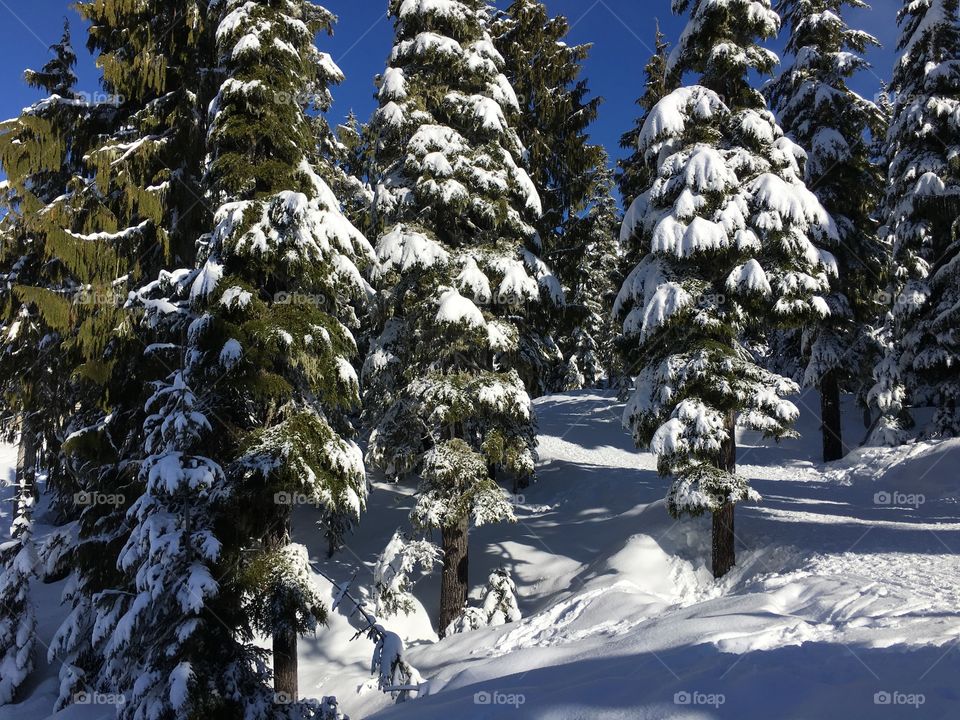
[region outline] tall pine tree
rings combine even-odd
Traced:
[[[637,197],[648,189],[652,181],[647,165],[638,147],[639,137],[648,114],[653,108],[672,88],[673,79],[669,77],[667,69],[669,44],[657,21],[654,39],[654,46],[652,54],[644,68],[644,93],[635,101],[642,111],[632,128],[621,136],[620,147],[631,152],[630,156],[618,161],[616,179],[624,206],[629,208]]]
[[[611,315],[621,255],[621,249],[618,240],[620,213],[613,195],[613,178],[605,165],[597,174],[588,209],[583,215],[572,219],[567,225],[563,242],[580,257],[577,276],[572,279],[567,295],[567,328],[560,342],[566,354],[564,390],[572,390],[596,386],[602,379],[611,377],[616,365],[613,346],[614,330]]]
[[[360,451],[352,440],[348,412],[360,402],[357,378],[350,361],[357,349],[349,325],[357,325],[353,304],[365,302],[367,290],[360,268],[372,260],[373,249],[341,213],[339,202],[322,177],[336,177],[337,169],[327,164],[333,134],[309,112],[327,110],[331,100],[328,86],[343,79],[338,67],[312,44],[316,33],[331,30],[334,18],[328,11],[305,0],[301,2],[224,2],[210,7],[204,31],[217,40],[209,58],[221,81],[207,119],[205,196],[217,209],[199,242],[194,267],[161,275],[138,293],[150,324],[181,340],[171,344],[181,356],[181,369],[159,384],[148,406],[141,476],[146,489],[129,514],[134,528],[121,556],[121,567],[135,580],[137,597],[112,632],[114,685],[131,689],[135,702],[123,712],[261,718],[285,716],[298,705],[297,638],[324,620],[324,610],[309,585],[306,551],[291,542],[292,504],[301,498],[320,507],[331,544],[337,544],[365,506],[366,484]],[[253,644],[253,631],[273,637],[274,693],[268,693],[266,661]],[[119,662],[132,657],[138,661],[124,669]],[[149,606],[137,600],[154,597]]]
[[[774,437],[788,436],[799,411],[784,397],[798,390],[795,383],[761,369],[748,346],[770,325],[801,324],[830,314],[824,297],[836,262],[812,241],[836,239],[836,230],[826,211],[804,185],[800,168],[803,151],[786,139],[749,79],[750,72],[771,73],[778,58],[757,43],[776,34],[780,19],[767,2],[682,0],[674,4],[678,11],[690,10],[690,20],[668,66],[668,72],[697,72],[702,84],[682,87],[663,98],[648,115],[637,143],[656,180],[632,205],[624,222],[624,231],[649,251],[623,284],[616,307],[627,340],[634,344],[626,359],[643,365],[623,418],[638,444],[648,446],[657,454],[660,473],[673,478],[667,504],[673,516],[713,514],[713,574],[723,576],[735,564],[734,505],[757,496],[743,476],[736,474],[736,427],[750,428]]]
[[[60,708],[81,691],[116,692],[116,674],[136,672],[136,662],[118,670],[111,635],[137,598],[136,583],[116,561],[131,534],[126,512],[143,491],[140,461],[144,442],[145,405],[152,383],[168,374],[180,361],[171,345],[158,341],[151,327],[140,322],[140,310],[127,297],[143,283],[192,258],[194,243],[210,217],[200,194],[206,128],[201,121],[211,95],[207,90],[211,44],[204,28],[207,3],[194,1],[174,5],[157,1],[130,4],[117,0],[78,3],[77,10],[90,25],[87,43],[103,73],[103,88],[112,99],[90,109],[82,166],[74,172],[56,225],[45,236],[45,254],[59,259],[84,290],[72,305],[63,328],[78,356],[70,361],[80,397],[69,416],[63,451],[76,501],[76,540],[66,561],[72,571],[64,592],[70,610],[54,638],[48,654],[61,660]],[[45,319],[56,317],[57,305],[46,301],[39,309]]]
[[[511,364],[528,327],[527,318],[544,299],[540,281],[548,277],[543,264],[529,249],[541,203],[532,180],[518,164],[524,150],[511,123],[520,109],[515,92],[503,72],[503,59],[489,38],[487,10],[482,0],[392,0],[389,7],[397,36],[387,69],[379,79],[380,106],[372,120],[376,223],[383,229],[377,244],[381,332],[372,345],[364,370],[368,413],[374,427],[368,458],[393,477],[420,474],[420,492],[412,518],[423,529],[439,529],[444,553],[439,631],[442,635],[465,606],[468,588],[468,533],[471,522],[478,525],[513,518],[512,508],[492,476],[498,467],[521,479],[533,474],[534,414],[521,378]]]
[[[767,90],[785,132],[806,151],[805,180],[837,224],[838,241],[830,247],[838,262],[838,275],[827,298],[831,313],[829,317],[804,330],[803,355],[807,363],[803,383],[820,388],[824,461],[838,460],[844,455],[840,410],[841,391],[856,393],[864,404],[869,377],[863,372],[877,363],[877,348],[872,332],[883,314],[881,293],[885,287],[886,249],[877,236],[876,208],[883,190],[883,173],[871,156],[871,139],[887,131],[878,107],[848,88],[848,80],[856,73],[870,66],[861,54],[880,43],[867,33],[849,28],[842,18],[844,6],[865,7],[861,0],[783,0],[779,8],[791,30],[787,50],[795,60]]]
[[[960,433],[957,399],[960,391],[956,370],[960,349],[954,336],[960,299],[960,254],[957,219],[960,214],[960,175],[957,113],[960,106],[960,20],[957,0],[917,0],[905,3],[898,16],[901,32],[898,49],[903,53],[895,67],[890,88],[894,94],[893,118],[887,140],[889,171],[884,209],[886,218],[884,230],[892,246],[893,261],[889,294],[891,300],[886,329],[887,352],[875,370],[876,383],[870,396],[883,415],[873,435],[874,442],[894,444],[902,440],[904,426],[912,422],[907,406],[932,405],[938,410],[928,432],[934,435]]]
[[[57,488],[65,479],[59,456],[66,421],[73,406],[69,339],[62,332],[70,325],[71,303],[76,301],[82,289],[60,260],[44,248],[47,231],[58,231],[64,200],[71,193],[67,183],[82,162],[82,140],[79,129],[89,111],[74,92],[76,55],[71,45],[69,26],[65,25],[61,40],[50,48],[53,56],[40,71],[25,71],[27,83],[48,93],[44,99],[25,109],[20,116],[0,124],[0,161],[8,178],[2,198],[3,217],[0,223],[3,239],[0,257],[2,324],[0,331],[0,367],[6,435],[17,433],[26,472],[39,465],[46,469],[47,484]],[[46,307],[52,309],[46,318],[39,309]]]
[[[505,58],[505,72],[520,99],[521,111],[517,118],[517,131],[528,152],[528,169],[542,199],[543,213],[535,223],[540,241],[540,255],[556,275],[568,301],[581,279],[581,270],[593,248],[583,232],[582,219],[605,188],[607,155],[602,147],[590,143],[587,130],[598,114],[601,98],[591,98],[587,81],[581,75],[592,46],[567,43],[570,22],[563,16],[551,17],[541,0],[514,0],[497,17],[492,29],[498,49]],[[571,359],[580,354],[574,365],[583,360],[584,344],[590,342],[582,333],[585,321],[590,323],[582,303],[567,305],[561,302],[547,303],[536,320],[543,343],[532,345],[543,349],[536,361],[534,352],[527,353],[531,360],[527,374],[536,377],[536,382],[527,382],[528,389],[537,394],[567,385]],[[609,340],[598,337],[592,340],[605,345]]]

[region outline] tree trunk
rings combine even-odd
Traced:
[[[469,518],[464,516],[454,527],[442,527],[441,532],[441,542],[443,554],[443,566],[441,590],[441,598],[438,633],[440,637],[444,637],[448,626],[461,614],[467,602],[468,590],[468,546]]]
[[[732,411],[728,413],[727,424],[727,429],[728,439],[724,444],[722,462],[721,468],[731,473],[736,472],[737,451],[736,430],[736,413]]]
[[[726,503],[722,508],[713,514],[712,521],[712,571],[715,578],[722,578],[735,564],[735,533],[734,529],[735,507],[734,503]]]
[[[734,528],[735,510],[735,504],[728,502],[712,515],[712,571],[715,578],[719,578],[725,575],[735,564],[735,532]],[[718,467],[733,474],[736,470],[737,445],[736,440],[736,414],[732,411],[728,414],[727,425],[728,438],[718,459]]]
[[[829,462],[841,459],[844,455],[843,450],[841,422],[840,393],[839,382],[835,371],[830,371],[823,376],[820,389],[821,393],[821,412],[823,447],[823,462]]]
[[[296,620],[293,612],[289,612],[290,617],[278,616],[272,634],[272,646],[274,677],[274,690],[277,701],[283,703],[295,702],[298,698],[298,634],[296,628]],[[289,509],[285,508],[285,515],[279,519],[276,535],[269,539],[276,550],[282,547],[289,541],[291,529],[291,519]],[[289,611],[279,603],[281,613]]]
[[[273,634],[272,643],[274,674],[274,690],[278,701],[284,703],[295,702],[298,698],[298,639],[296,630],[288,622],[284,626],[276,628]]]

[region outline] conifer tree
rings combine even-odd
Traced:
[[[17,487],[14,517],[8,537],[0,541],[0,706],[16,700],[18,691],[33,670],[36,641],[36,618],[30,595],[30,581],[36,574],[38,562],[32,536],[32,508],[34,501],[34,490],[27,477],[21,477]]]
[[[43,241],[47,228],[55,227],[58,220],[57,204],[69,193],[67,181],[80,162],[78,126],[86,111],[74,92],[76,56],[71,45],[69,26],[65,25],[61,40],[50,47],[53,56],[40,71],[25,71],[27,83],[49,94],[44,99],[25,109],[19,117],[0,124],[0,162],[9,179],[1,200],[4,215],[0,223],[3,241],[0,256],[2,323],[0,327],[0,372],[3,378],[4,433],[12,440],[15,432],[18,436],[21,471],[31,472],[38,464],[46,469],[47,484],[56,487],[63,479],[63,468],[58,456],[65,420],[71,406],[67,354],[61,329],[66,308],[77,295],[79,287],[57,258],[45,255]],[[37,309],[48,304],[56,307],[55,322],[46,322]]]
[[[211,127],[211,191],[219,206],[207,258],[194,287],[194,299],[206,298],[209,323],[197,337],[200,370],[209,378],[227,373],[223,392],[216,393],[217,416],[239,435],[235,448],[225,448],[230,482],[238,487],[237,513],[248,520],[250,535],[262,544],[261,568],[281,568],[285,572],[246,573],[255,582],[250,594],[272,610],[253,614],[273,637],[276,690],[296,699],[296,637],[322,619],[320,608],[305,587],[305,556],[290,545],[290,499],[303,495],[321,508],[330,545],[335,548],[365,506],[366,482],[360,453],[347,415],[359,402],[359,383],[350,361],[358,349],[350,328],[358,325],[354,305],[365,303],[368,288],[360,272],[373,258],[373,248],[342,214],[339,201],[323,178],[334,172],[314,150],[318,129],[307,110],[327,110],[331,102],[329,86],[342,80],[340,69],[312,43],[316,33],[331,31],[334,18],[326,9],[303,0],[278,8],[266,2],[255,5],[231,2],[218,30],[218,47],[227,76],[221,86]],[[306,102],[269,102],[269,94],[277,92]],[[332,132],[320,125],[320,146],[333,143]]]
[[[113,692],[111,635],[137,595],[135,578],[116,562],[130,535],[126,512],[143,491],[139,460],[143,456],[145,405],[154,382],[164,378],[179,362],[177,348],[139,322],[140,310],[127,300],[131,290],[192,258],[196,239],[210,218],[200,191],[206,129],[202,121],[209,101],[210,32],[205,32],[207,3],[194,0],[176,5],[155,0],[139,3],[99,0],[77,4],[78,13],[89,23],[88,48],[97,55],[108,100],[86,108],[82,164],[67,182],[70,190],[51,215],[56,221],[44,236],[44,255],[57,258],[84,291],[66,309],[47,299],[37,306],[46,323],[61,318],[61,328],[76,356],[69,363],[78,387],[62,451],[70,475],[69,499],[76,499],[77,541],[65,562],[73,570],[63,595],[71,609],[52,641],[48,656],[61,660],[59,709],[84,689]],[[133,660],[127,672],[141,668]]]
[[[566,352],[565,391],[595,386],[603,379],[611,375],[615,366],[613,347],[614,328],[610,316],[616,291],[615,284],[621,259],[621,249],[617,239],[619,231],[619,212],[613,194],[613,179],[604,162],[604,168],[598,172],[587,212],[569,223],[564,240],[569,247],[576,248],[580,259],[579,270],[568,291],[567,316],[572,328],[560,341]]]
[[[210,7],[204,31],[217,41],[208,59],[221,80],[207,118],[205,198],[217,208],[199,242],[194,267],[162,274],[137,292],[148,322],[159,334],[184,340],[170,344],[180,353],[182,368],[161,384],[148,404],[142,474],[147,488],[128,514],[134,529],[121,557],[121,566],[136,583],[137,597],[162,594],[149,613],[136,600],[115,624],[116,658],[135,657],[139,681],[118,665],[115,685],[132,688],[136,702],[123,712],[183,716],[216,713],[264,719],[309,710],[298,700],[297,637],[324,620],[325,612],[310,587],[306,551],[290,541],[292,504],[302,499],[320,507],[331,545],[336,545],[364,507],[366,486],[360,451],[351,439],[348,411],[359,402],[358,380],[349,360],[357,351],[349,325],[357,325],[353,304],[365,301],[367,287],[360,270],[374,255],[365,238],[346,220],[325,178],[337,177],[328,159],[334,142],[329,128],[307,112],[330,107],[329,85],[343,79],[339,68],[312,44],[316,33],[331,30],[334,16],[307,0],[284,3],[227,1]],[[274,693],[268,692],[266,662],[254,645],[252,631],[272,636]],[[166,547],[152,541],[157,525],[185,540]],[[152,582],[158,575],[170,579],[157,586]]]
[[[886,223],[884,230],[892,246],[892,267],[885,338],[888,348],[876,369],[871,398],[882,414],[872,441],[889,445],[902,441],[904,427],[912,422],[907,405],[933,405],[937,411],[928,432],[937,435],[960,433],[957,399],[960,388],[957,378],[958,346],[953,336],[960,297],[960,246],[957,242],[957,219],[960,214],[960,170],[957,165],[958,143],[957,110],[960,106],[960,23],[957,0],[920,0],[903,4],[898,16],[901,33],[898,49],[903,53],[895,67],[890,88],[894,94],[893,117],[887,140],[888,179],[884,208]]]
[[[869,66],[861,54],[880,43],[870,34],[850,28],[841,17],[844,6],[865,7],[861,0],[784,0],[779,8],[792,32],[786,48],[795,60],[769,88],[768,95],[788,136],[806,150],[805,180],[833,218],[838,228],[838,241],[830,247],[838,262],[838,275],[827,298],[831,312],[829,318],[805,330],[804,344],[806,364],[803,383],[820,388],[824,461],[836,460],[844,455],[840,418],[840,391],[855,392],[865,401],[867,379],[863,371],[877,362],[872,330],[883,313],[879,298],[884,285],[886,250],[877,237],[876,209],[883,187],[882,171],[871,159],[870,139],[886,131],[877,105],[853,92],[846,83],[853,74]]]
[[[369,134],[368,129],[351,110],[345,123],[338,126],[336,130],[336,152],[332,159],[338,174],[331,187],[344,205],[344,212],[353,225],[363,232],[369,231],[370,212],[373,195],[368,176]]]
[[[617,164],[616,182],[625,208],[629,208],[637,197],[650,188],[653,179],[642,154],[638,149],[638,140],[647,116],[652,109],[669,91],[673,80],[668,77],[667,67],[669,45],[657,21],[654,39],[654,46],[652,54],[644,68],[644,92],[635,102],[643,110],[631,129],[622,135],[619,147],[632,152],[628,158],[619,160]],[[630,264],[631,269],[636,263],[636,257]]]
[[[393,0],[389,7],[397,38],[386,70],[379,80],[379,108],[372,119],[375,219],[382,232],[377,244],[380,330],[364,366],[366,405],[373,428],[368,458],[394,478],[418,473],[422,481],[412,520],[422,529],[439,529],[444,553],[439,630],[441,634],[465,605],[468,586],[468,526],[512,519],[512,508],[491,475],[496,468],[523,479],[533,474],[534,420],[531,402],[512,362],[526,328],[527,313],[544,300],[541,283],[550,277],[542,262],[528,248],[535,231],[530,221],[540,213],[540,201],[532,180],[518,164],[524,150],[510,121],[520,110],[514,90],[502,72],[503,60],[489,37],[487,9],[481,0],[453,0],[441,4],[422,0]]]
[[[650,189],[635,200],[624,221],[624,233],[649,250],[622,287],[615,310],[623,322],[624,339],[634,346],[627,359],[643,365],[623,418],[638,444],[649,446],[658,457],[659,472],[674,479],[667,500],[673,516],[713,514],[713,574],[723,576],[734,565],[734,509],[737,502],[759,497],[736,471],[735,427],[751,428],[773,437],[789,436],[799,411],[785,397],[798,389],[794,382],[761,369],[747,345],[770,326],[797,325],[830,315],[824,298],[836,261],[813,242],[836,240],[836,228],[815,196],[805,187],[801,173],[802,150],[785,137],[748,78],[750,71],[770,74],[778,58],[757,43],[776,34],[780,19],[766,1],[675,2],[677,11],[691,11],[688,25],[669,62],[668,73],[697,72],[702,84],[682,87],[665,96],[648,115],[637,144],[656,179]]]
[[[569,22],[564,16],[551,17],[541,0],[514,0],[496,19],[492,30],[497,46],[506,61],[505,72],[522,103],[516,129],[528,152],[527,166],[543,201],[543,214],[535,224],[540,240],[540,254],[556,276],[568,301],[580,278],[580,269],[588,260],[588,245],[580,229],[582,216],[589,211],[605,179],[607,156],[603,148],[590,143],[587,131],[598,115],[601,98],[590,98],[588,83],[582,76],[583,66],[592,46],[568,44]],[[527,382],[528,389],[537,393],[557,389],[566,368],[557,366],[580,350],[578,342],[585,341],[576,330],[582,320],[582,309],[558,303],[543,305],[546,312],[538,317],[539,334],[544,340],[539,358],[530,371],[542,380],[539,388]],[[557,340],[557,352],[551,338]]]
[[[649,190],[655,178],[655,168],[644,161],[643,153],[639,149],[639,137],[648,114],[673,86],[675,79],[668,77],[667,66],[669,45],[657,21],[654,36],[654,45],[651,56],[644,68],[644,92],[636,101],[642,112],[631,129],[621,136],[620,147],[631,152],[628,157],[618,160],[615,177],[624,207],[629,209],[638,197]],[[620,259],[614,287],[618,290],[630,273],[648,252],[645,246],[632,241],[636,238],[627,226],[622,225],[619,239]],[[620,398],[625,400],[631,392],[632,378],[639,368],[626,359],[630,354],[631,343],[627,340],[622,347],[623,337],[615,334],[614,376],[612,385],[616,387]]]

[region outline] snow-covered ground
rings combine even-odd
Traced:
[[[368,718],[423,720],[665,718],[955,718],[960,710],[960,562],[960,484],[957,477],[960,441],[855,450],[843,462],[820,464],[815,394],[800,398],[802,439],[775,445],[746,432],[740,439],[740,468],[764,497],[762,504],[737,508],[738,566],[719,583],[709,574],[709,519],[673,521],[664,509],[664,488],[651,455],[637,452],[620,425],[621,406],[610,396],[581,392],[539,399],[541,461],[537,483],[517,499],[518,523],[477,529],[471,536],[471,580],[478,590],[492,568],[509,567],[520,591],[521,621],[437,641],[429,619],[436,616],[439,576],[428,577],[415,587],[419,604],[413,615],[384,621],[407,640],[410,660],[429,681],[429,696],[398,705],[378,690],[368,668],[373,645],[364,637],[352,640],[360,621],[346,616],[349,605],[331,615],[328,628],[301,643],[301,688],[304,694],[335,695],[353,720]],[[297,517],[300,536],[324,571],[345,582],[357,572],[353,587],[361,595],[372,585],[375,559],[397,528],[407,528],[412,490],[376,482],[370,510],[348,548],[331,560],[307,510]],[[53,700],[55,670],[42,665],[23,704],[0,709],[0,720],[47,717]],[[48,642],[58,616],[57,586],[36,587],[43,642]],[[109,708],[81,705],[55,717],[88,719],[113,716]],[[857,443],[865,432],[852,411],[846,436]],[[331,586],[319,576],[316,581],[332,599]]]

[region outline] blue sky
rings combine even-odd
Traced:
[[[649,57],[656,17],[670,41],[675,41],[683,27],[684,18],[671,15],[670,0],[546,0],[550,13],[567,15],[572,23],[571,43],[594,43],[593,53],[585,69],[593,93],[604,98],[600,117],[591,130],[594,140],[608,147],[615,158],[624,155],[617,145],[620,135],[630,126],[637,113],[634,102],[641,89],[644,65]],[[74,33],[74,42],[81,60],[78,72],[82,91],[95,92],[99,89],[96,67],[84,48],[85,34],[79,18],[66,0],[0,0],[0,44],[4,60],[0,68],[0,118],[12,117],[39,96],[22,82],[23,68],[41,66],[49,56],[47,46],[59,38],[64,15],[70,18]],[[363,119],[374,109],[372,77],[383,69],[392,41],[392,28],[385,15],[387,0],[326,0],[322,3],[340,18],[333,38],[320,38],[320,47],[333,56],[347,76],[344,84],[334,90],[335,102],[330,120],[338,123],[351,108]],[[875,72],[864,72],[855,82],[856,90],[871,97],[879,90],[880,78],[889,77],[897,35],[895,16],[901,0],[875,0],[872,9],[849,12],[850,21],[878,36],[885,48],[869,54]],[[503,8],[509,0],[498,0],[497,4]],[[778,51],[781,43],[771,44]]]

